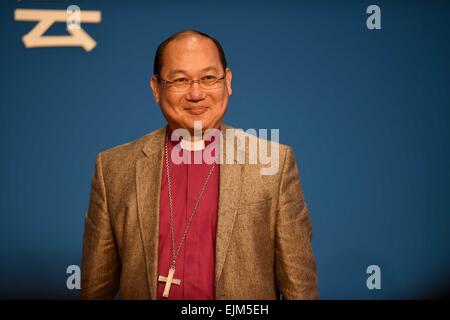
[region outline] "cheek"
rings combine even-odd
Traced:
[[[166,111],[166,112],[173,113],[177,113],[181,110],[182,102],[183,98],[173,95],[167,95],[161,97],[161,104]]]
[[[228,102],[228,93],[226,89],[224,89],[221,93],[220,97],[218,97],[218,101],[217,102],[221,109],[225,108]]]

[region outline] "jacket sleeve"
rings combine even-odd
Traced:
[[[318,299],[316,272],[316,265],[311,243],[312,237],[312,226],[300,181],[295,156],[290,147],[288,147],[286,152],[281,174],[279,190],[279,200],[277,217],[276,238],[275,267],[277,288],[282,294],[284,299]]]
[[[113,299],[118,291],[120,274],[120,262],[109,214],[107,200],[101,157],[101,153],[97,156],[96,163],[95,172],[92,178],[92,182],[88,212],[85,217],[85,223],[83,241],[83,248],[81,278],[81,299]]]

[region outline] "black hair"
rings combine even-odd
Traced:
[[[162,67],[162,58],[165,48],[169,43],[177,38],[183,34],[187,33],[191,33],[199,35],[207,38],[213,41],[216,46],[218,50],[220,60],[222,64],[224,71],[225,71],[227,67],[227,63],[224,51],[219,41],[207,34],[196,30],[191,29],[187,29],[175,33],[170,36],[159,45],[156,51],[154,61],[154,67],[153,74],[160,76],[160,72]]]

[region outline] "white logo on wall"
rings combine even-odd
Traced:
[[[18,9],[14,11],[14,21],[37,21],[36,26],[28,33],[21,38],[26,48],[51,47],[81,47],[88,52],[95,48],[96,42],[81,26],[81,22],[86,23],[101,23],[101,11],[81,11],[79,7],[75,5],[71,5],[65,10]],[[59,36],[44,36],[44,34],[55,22],[65,22],[69,35]]]
[[[66,270],[66,273],[71,275],[67,278],[66,283],[66,285],[69,290],[78,289],[78,291],[81,287],[80,282],[81,284],[81,274],[80,267],[77,265],[69,265]]]
[[[381,10],[379,6],[375,5],[369,5],[366,11],[367,14],[372,14],[367,18],[366,25],[369,30],[380,30],[381,28]]]
[[[377,265],[371,265],[367,267],[367,274],[370,274],[366,282],[367,288],[370,290],[379,289],[377,290],[381,289],[381,270],[379,266]]]

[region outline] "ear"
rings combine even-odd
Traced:
[[[150,82],[150,86],[152,90],[154,98],[156,103],[159,103],[160,97],[160,91],[159,93],[160,86],[158,78],[154,75],[151,78]]]
[[[231,81],[232,83],[232,74],[230,69],[228,68],[226,68],[225,72],[225,76],[226,86],[228,93],[229,96],[231,96],[232,92]]]

